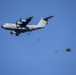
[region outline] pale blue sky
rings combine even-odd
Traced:
[[[27,18],[31,16],[35,16],[34,17],[30,23],[31,24],[37,24],[41,18],[41,17],[45,17],[51,15],[55,15],[55,17],[49,20],[49,22],[47,26],[43,29],[36,31],[30,33],[32,34],[28,35],[27,33],[22,34],[18,37],[17,37],[13,35],[11,37],[10,32],[11,31],[7,31],[1,28],[0,29],[0,75],[76,75],[76,37],[76,1],[74,0],[36,0],[4,0],[0,1],[0,26],[5,23],[7,22],[14,23],[20,19],[21,18]],[[71,47],[71,52],[66,52],[65,49],[69,47],[70,49]],[[56,49],[59,52],[55,52]],[[40,39],[40,41],[37,40]]]

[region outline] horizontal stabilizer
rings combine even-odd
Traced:
[[[55,16],[48,16],[50,17],[42,18],[47,21],[49,21],[47,20],[51,18]]]

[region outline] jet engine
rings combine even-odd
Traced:
[[[14,31],[9,32],[12,34],[10,35],[15,34],[17,33]]]
[[[16,22],[16,25],[18,25],[22,24],[22,22]]]
[[[26,22],[26,20],[24,19],[20,19],[20,22]]]

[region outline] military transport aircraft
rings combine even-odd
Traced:
[[[6,23],[0,27],[2,27],[2,28],[7,30],[11,30],[10,34],[11,32],[11,35],[14,34],[17,36],[21,33],[27,32],[31,32],[31,31],[40,29],[46,27],[44,26],[48,23],[48,19],[52,18],[53,17],[55,16],[49,16],[45,18],[41,18],[40,22],[36,25],[28,25],[28,23],[32,20],[33,16],[30,17],[26,19],[20,19],[18,23],[17,21],[15,24],[10,23]]]

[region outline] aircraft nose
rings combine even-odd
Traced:
[[[3,28],[3,26],[0,27]]]

